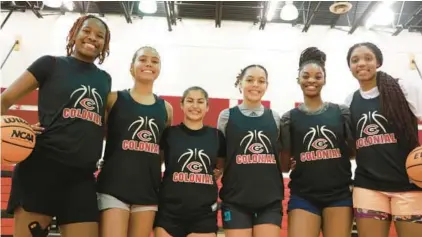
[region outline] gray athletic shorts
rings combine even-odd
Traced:
[[[158,210],[158,206],[151,206],[131,205],[127,204],[114,197],[110,195],[101,193],[97,193],[98,207],[100,211],[103,211],[108,209],[115,208],[126,210],[132,213],[136,212],[151,211],[156,211]]]

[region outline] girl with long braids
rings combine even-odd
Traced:
[[[410,182],[406,172],[405,161],[410,151],[419,146],[417,131],[417,121],[422,119],[422,82],[418,80],[405,79],[399,80],[382,71],[376,71],[383,63],[383,55],[381,51],[376,45],[367,42],[353,45],[348,51],[347,60],[350,70],[359,83],[360,89],[347,98],[346,102],[350,107],[354,134],[356,142],[356,157],[357,167],[355,173],[353,196],[354,207],[359,237],[388,237],[391,220],[395,222],[396,229],[399,237],[420,237],[422,232],[422,189]]]
[[[321,91],[326,83],[326,71],[325,66],[326,54],[315,47],[308,47],[300,55],[298,83],[303,91],[304,101],[300,106],[289,111],[282,116],[281,123],[282,161],[287,164],[292,156],[295,166],[290,175],[290,199],[288,205],[288,237],[318,237],[322,228],[324,237],[350,237],[353,216],[351,187],[352,179],[350,158],[352,149],[348,144],[354,144],[350,129],[350,113],[347,107],[332,103],[322,101]],[[284,171],[289,171],[285,166]]]
[[[42,132],[37,135],[37,143],[32,153],[27,159],[16,165],[13,173],[11,194],[7,210],[9,214],[14,214],[14,236],[18,237],[37,236],[47,236],[47,229],[53,217],[56,217],[62,236],[94,237],[98,236],[98,225],[99,217],[94,172],[96,168],[96,163],[101,157],[104,134],[105,113],[107,97],[111,89],[111,78],[108,73],[98,68],[94,63],[98,58],[100,65],[109,53],[110,32],[107,25],[99,18],[89,15],[78,18],[71,29],[67,38],[67,57],[41,56],[10,86],[1,95],[1,114],[4,115],[15,102],[39,87],[38,111],[40,127],[36,126],[37,132],[42,126]]]
[[[238,76],[235,84],[243,94],[243,104],[224,110],[219,114],[218,127],[226,136],[227,152],[223,174],[220,195],[222,202],[223,226],[227,237],[279,237],[282,215],[282,208],[281,204],[284,189],[283,179],[279,162],[279,126],[280,118],[278,114],[262,105],[261,100],[268,88],[268,74],[266,69],[259,65],[250,65],[242,69]]]

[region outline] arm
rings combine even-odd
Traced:
[[[352,159],[355,157],[356,153],[355,141],[352,128],[351,115],[350,111],[348,107],[344,105],[339,105],[342,117],[344,130],[345,134],[345,139],[348,146],[350,150],[351,154],[350,154]]]
[[[165,150],[169,149],[168,148],[167,138],[168,136],[168,132],[170,128],[171,127],[166,127],[163,132],[162,134],[159,142],[160,152],[161,166],[164,163],[165,159]]]
[[[168,128],[172,125],[173,121],[173,108],[171,104],[166,101],[165,102],[165,106],[167,114],[166,128],[164,130],[160,140],[160,153],[161,165],[163,164],[165,160],[165,156],[164,151],[166,149],[167,145],[166,138],[167,140]]]
[[[172,125],[173,123],[173,108],[171,104],[166,101],[165,100],[165,105],[167,113],[167,119],[168,117],[166,125],[168,127]]]
[[[223,133],[219,130],[217,130],[218,141],[219,143],[219,148],[217,158],[216,167],[214,170],[214,175],[216,179],[220,178],[224,171],[225,162],[225,158],[227,153],[226,146],[226,141]]]
[[[117,92],[113,91],[114,92],[110,92],[107,97],[107,101],[105,115],[105,124],[104,128],[106,131],[105,137],[107,138],[107,127],[108,117],[114,105],[117,100],[118,94]]]
[[[218,158],[217,157],[216,169],[214,170],[214,174],[217,180],[221,175],[222,175],[224,170],[225,164],[226,151],[227,147],[226,148],[225,132],[227,124],[229,117],[229,109],[225,109],[220,112],[217,123],[218,134],[219,144],[220,144]]]
[[[9,108],[19,100],[37,88],[42,86],[46,80],[50,77],[52,69],[54,66],[54,57],[50,56],[42,56],[30,65],[26,71],[5,90],[1,95],[1,115],[6,114]]]
[[[3,115],[7,113],[8,109],[20,99],[28,94],[34,90],[38,87],[38,83],[34,76],[29,71],[25,71],[20,77],[1,94],[1,115]]]
[[[290,111],[283,114],[283,115],[280,121],[280,133],[281,151],[281,155],[280,159],[282,172],[289,172],[291,167],[291,144],[290,123]]]
[[[414,78],[410,78],[408,79],[402,79],[398,80],[398,82],[404,94],[409,105],[409,107],[415,116],[417,117],[418,121],[422,122],[422,80]]]
[[[217,128],[220,132],[221,131],[224,136],[226,135],[225,132],[227,125],[229,119],[230,111],[229,109],[225,109],[220,112],[217,123]]]

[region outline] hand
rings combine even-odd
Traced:
[[[44,128],[42,127],[40,127],[40,123],[39,122],[33,125],[31,125],[31,128],[34,130],[35,134],[39,135],[40,134],[44,131]]]
[[[294,170],[296,165],[296,161],[292,158],[290,158],[290,169],[293,170]]]
[[[219,179],[221,176],[223,172],[221,171],[223,170],[218,169],[214,169],[213,172],[216,179]]]
[[[98,159],[96,166],[97,164],[97,169],[101,169],[103,167],[104,161],[102,158],[99,160]]]

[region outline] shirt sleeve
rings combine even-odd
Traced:
[[[277,128],[278,132],[280,132],[280,124],[281,118],[279,114],[280,113],[278,113],[273,110],[272,111],[273,115]]]
[[[27,69],[35,78],[38,81],[39,87],[43,87],[42,86],[46,80],[50,77],[53,71],[55,65],[55,58],[52,56],[46,55],[39,58],[32,63]]]
[[[290,127],[291,129],[290,111],[289,111],[282,115],[280,122],[280,137],[281,149],[284,151],[290,152],[291,150],[291,136]]]
[[[112,79],[110,75],[110,74],[105,71],[104,72],[106,75],[107,79],[108,78],[107,82],[108,80],[109,90],[108,88],[108,93],[110,93],[112,88]]]
[[[349,108],[352,102],[354,93],[352,93],[348,95],[345,100],[344,105],[348,108]]]
[[[418,119],[420,121],[422,121],[422,80],[418,78],[409,78],[407,79],[399,79],[398,82],[405,96],[410,108],[413,113]]]
[[[167,150],[168,146],[167,139],[170,127],[166,127],[164,130],[162,135],[160,139],[160,145],[159,143],[160,149],[161,150]]]
[[[227,108],[220,112],[217,123],[217,129],[220,130],[225,136],[225,132],[227,125],[228,121],[230,112],[229,108]]]
[[[350,144],[354,144],[354,136],[352,131],[353,128],[351,120],[351,115],[350,111],[348,107],[344,105],[339,105],[344,126],[345,132],[345,138],[349,145]]]
[[[217,130],[218,136],[219,145],[218,156],[220,158],[225,158],[226,156],[226,151],[227,153],[226,146],[226,142],[224,134],[219,130]]]

